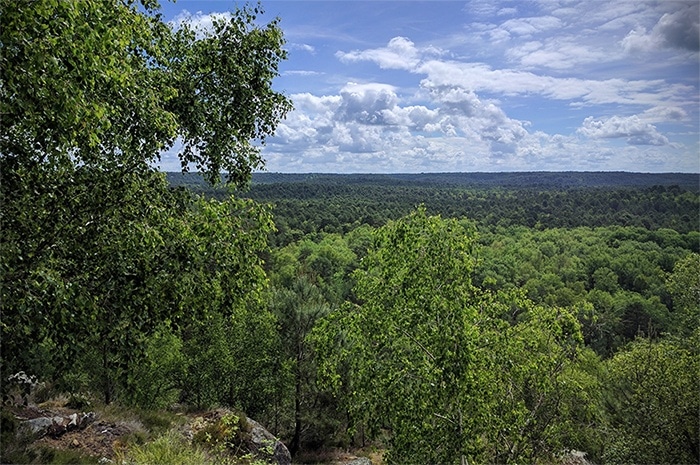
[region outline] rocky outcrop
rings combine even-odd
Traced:
[[[95,420],[96,416],[92,411],[87,413],[74,413],[70,415],[64,416],[40,417],[27,420],[21,423],[21,428],[33,436],[39,438],[47,435],[51,437],[56,438],[68,432],[72,431],[81,430],[85,428]]]
[[[246,421],[250,428],[250,449],[255,455],[272,463],[279,465],[291,465],[291,454],[285,445],[256,421],[246,417]]]
[[[284,444],[256,421],[242,414],[233,412],[227,409],[216,409],[192,420],[183,434],[194,443],[201,446],[227,449],[229,454],[245,456],[249,454],[266,463],[278,465],[291,465],[291,454]]]

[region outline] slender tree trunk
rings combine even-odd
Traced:
[[[295,426],[294,435],[290,445],[290,453],[293,457],[297,453],[300,447],[300,439],[302,426],[301,411],[301,374],[297,368],[296,378],[295,399]]]
[[[459,435],[461,444],[464,444],[463,429],[463,420],[462,411],[460,407],[459,412]],[[468,465],[468,461],[466,456],[462,453],[461,455],[461,459],[460,461],[461,465]]]
[[[105,341],[102,348],[103,389],[104,401],[106,405],[110,404],[112,400],[111,391],[111,382],[109,356],[109,350],[108,345]]]

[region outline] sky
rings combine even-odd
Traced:
[[[268,172],[376,173],[565,171],[700,172],[700,1],[591,0],[325,1],[261,1],[265,13],[260,24],[279,16],[288,54],[272,87],[289,97],[295,105],[262,150]],[[185,20],[206,27],[213,15],[222,15],[242,4],[229,1],[181,1],[161,4],[165,20],[174,24]],[[168,171],[180,169],[173,152],[164,153],[161,166]]]

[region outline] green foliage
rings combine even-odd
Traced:
[[[195,434],[192,441],[193,444],[204,446],[214,451],[219,454],[230,452],[236,455],[240,454],[244,449],[244,435],[250,432],[245,416],[230,413],[224,415]]]
[[[690,250],[673,244],[692,242],[692,234],[671,234],[667,232],[653,232],[635,228],[614,226],[603,228],[550,229],[539,231],[523,227],[498,228],[482,231],[480,258],[475,274],[475,282],[481,287],[491,289],[521,288],[527,291],[528,297],[538,303],[576,308],[584,333],[586,343],[602,355],[609,356],[622,345],[640,334],[658,336],[664,333],[676,333],[680,328],[673,323],[674,317],[666,277],[677,262],[689,254]]]
[[[161,20],[156,2],[91,1],[57,2],[46,0],[19,4],[3,0],[0,42],[4,45],[0,63],[4,136],[0,139],[2,157],[27,169],[30,160],[45,160],[54,168],[77,165],[124,167],[129,171],[157,158],[161,150],[170,147],[178,136],[183,140],[185,148],[181,157],[184,167],[192,161],[213,182],[223,169],[229,172],[229,178],[238,184],[248,178],[251,169],[260,167],[261,161],[251,139],[264,141],[291,106],[285,97],[271,90],[271,81],[278,73],[278,64],[285,56],[282,33],[276,20],[264,27],[255,26],[257,9],[245,8],[234,11],[229,19],[216,21],[212,32],[200,31],[198,36],[186,23],[176,31]]]
[[[277,403],[283,409],[278,409],[272,422],[277,430],[290,437],[289,448],[293,455],[303,447],[317,448],[321,445],[331,443],[344,422],[343,414],[337,410],[329,395],[317,386],[317,370],[314,349],[308,338],[319,320],[334,307],[340,306],[345,299],[351,298],[351,284],[350,273],[356,266],[358,260],[344,238],[336,234],[326,234],[314,241],[307,239],[275,251],[271,258],[271,287],[269,297],[269,308],[277,316],[282,350],[276,395]]]
[[[429,216],[421,209],[378,230],[371,248],[356,275],[359,306],[350,305],[330,315],[318,327],[313,336],[322,358],[322,368],[326,381],[346,396],[350,412],[357,423],[366,422],[372,432],[388,431],[390,439],[389,463],[455,463],[461,458],[479,462],[537,461],[549,458],[594,414],[575,408],[579,401],[592,399],[593,384],[576,368],[583,340],[576,317],[564,309],[537,307],[517,293],[492,293],[480,291],[471,284],[470,276],[475,264],[476,235],[471,224]]]
[[[419,204],[425,204],[428,212],[446,217],[468,217],[477,222],[481,229],[521,225],[539,230],[553,228],[599,227],[616,225],[640,227],[652,231],[658,231],[664,246],[672,244],[697,251],[700,245],[697,235],[691,242],[662,232],[674,229],[679,234],[695,232],[700,221],[700,200],[696,175],[620,173],[454,173],[398,175],[342,175],[257,173],[250,190],[241,194],[254,199],[274,204],[278,231],[273,240],[283,245],[320,232],[346,233],[363,224],[376,227],[406,215]],[[211,196],[222,193],[210,191]],[[175,177],[172,182],[183,182]]]
[[[291,107],[287,99],[270,88],[280,60],[284,58],[282,33],[276,20],[262,28],[255,24],[258,9],[235,10],[229,20],[217,22],[213,31],[196,34],[186,24],[176,30],[162,21],[156,2],[91,1],[59,2],[47,0],[19,3],[1,1],[0,109],[4,125],[0,141],[0,230],[0,329],[3,345],[0,374],[4,378],[22,368],[63,381],[66,388],[98,390],[107,404],[119,396],[131,403],[165,404],[175,397],[170,377],[182,376],[177,350],[190,323],[214,315],[227,320],[237,315],[231,331],[246,327],[247,313],[259,305],[266,279],[260,257],[272,226],[268,211],[250,202],[231,198],[215,202],[171,187],[151,166],[179,138],[183,143],[183,169],[191,163],[206,173],[207,179],[215,183],[225,169],[232,184],[244,185],[252,169],[261,167],[259,145]],[[159,337],[174,353],[160,355],[154,345]]]
[[[673,313],[672,317],[674,332],[686,336],[690,336],[700,320],[700,255],[694,252],[676,263],[672,273],[667,280],[667,288],[673,299]]]
[[[24,457],[30,460],[24,463],[36,463],[50,465],[72,465],[79,464],[83,465],[98,464],[99,460],[97,457],[82,453],[78,451],[67,449],[56,449],[44,446],[29,450]]]
[[[147,406],[152,409],[160,409],[168,407],[179,400],[180,392],[178,388],[180,380],[184,378],[187,365],[187,361],[183,353],[182,340],[170,329],[164,326],[149,336],[145,347],[143,357],[132,366],[128,375],[128,382],[131,389],[126,394],[125,403],[140,406]]]
[[[175,41],[176,59],[170,62],[178,94],[172,99],[169,109],[177,115],[181,130],[179,134],[184,139],[184,148],[181,157],[183,170],[191,163],[204,174],[211,185],[217,182],[222,171],[227,173],[228,180],[239,186],[248,181],[252,170],[263,167],[259,146],[250,143],[254,138],[264,143],[266,136],[273,134],[277,123],[292,107],[288,99],[271,88],[273,78],[277,76],[279,63],[286,58],[286,51],[281,48],[284,42],[277,18],[264,28],[256,27],[255,22],[261,7],[237,9],[228,19],[214,19],[211,31],[205,29],[193,30],[185,23],[177,32]]]
[[[697,415],[700,410],[698,375],[700,371],[700,355],[698,351],[700,334],[696,328],[688,345],[670,340],[655,342],[645,339],[636,340],[606,363],[607,375],[605,385],[606,398],[611,417],[603,458],[606,463],[695,463],[700,455],[700,420]]]

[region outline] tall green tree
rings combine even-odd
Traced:
[[[671,294],[673,301],[673,311],[672,316],[674,333],[687,336],[691,335],[700,320],[700,254],[692,253],[677,262],[671,274],[667,280],[667,289]]]
[[[271,286],[269,300],[269,308],[277,316],[282,349],[281,354],[284,358],[282,366],[290,368],[289,376],[281,369],[279,373],[280,398],[286,401],[286,415],[281,411],[278,418],[280,423],[289,425],[290,451],[294,454],[305,447],[318,445],[329,441],[340,430],[339,425],[344,420],[343,415],[338,412],[328,393],[318,386],[317,365],[313,345],[309,338],[318,321],[350,296],[351,281],[350,273],[357,265],[356,257],[342,236],[328,233],[315,242],[308,239],[287,246],[273,252],[271,259]]]
[[[318,327],[314,336],[327,380],[348,397],[346,401],[355,420],[366,423],[372,432],[387,431],[390,439],[389,463],[444,463],[534,461],[549,457],[560,446],[563,435],[555,427],[570,418],[563,408],[585,390],[582,386],[566,394],[567,373],[575,366],[583,339],[575,316],[563,309],[538,308],[515,293],[484,293],[472,285],[470,277],[475,263],[476,230],[467,223],[428,216],[423,208],[406,217],[377,230],[373,244],[356,275],[359,305],[350,305],[330,315]]]
[[[270,304],[273,312],[278,318],[281,339],[284,341],[283,346],[284,353],[291,368],[292,380],[290,386],[292,393],[290,397],[293,403],[293,429],[290,442],[290,451],[294,456],[301,448],[302,434],[312,427],[317,413],[319,396],[316,386],[316,369],[313,351],[307,339],[318,320],[329,312],[329,306],[318,288],[306,276],[300,275],[289,288],[272,288]]]
[[[258,255],[271,224],[263,209],[233,200],[217,204],[171,190],[153,166],[163,152],[180,140],[182,168],[194,165],[214,184],[225,170],[231,184],[244,184],[253,169],[261,167],[260,146],[292,104],[270,86],[284,55],[282,34],[277,19],[264,27],[255,25],[259,8],[245,7],[216,22],[212,31],[196,31],[185,23],[176,30],[161,19],[157,1],[96,0],[15,2],[0,0],[0,228],[3,232],[0,247],[0,328],[3,346],[1,375],[20,369],[50,370],[52,366],[70,366],[76,354],[87,348],[100,347],[104,400],[111,401],[116,385],[128,386],[125,366],[146,347],[147,336],[162,325],[178,324],[212,310],[228,317],[247,302],[252,305],[265,281]]]

